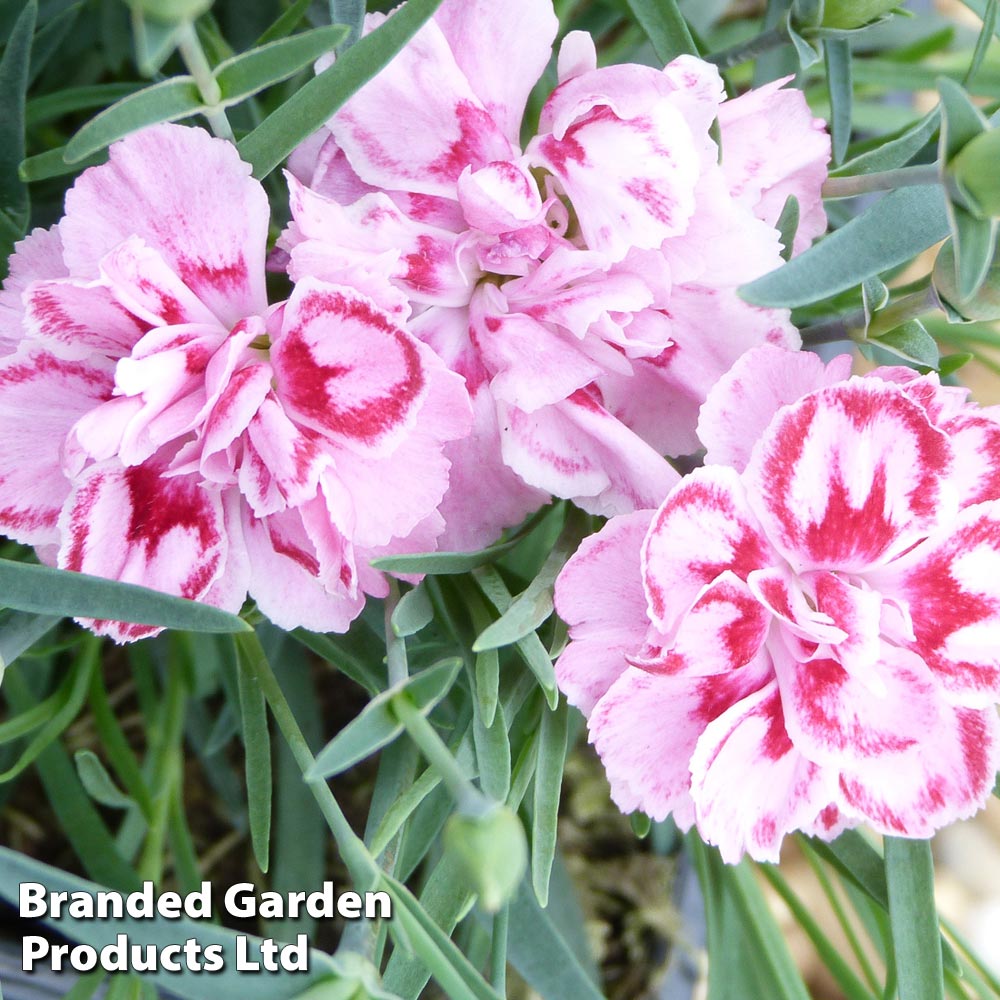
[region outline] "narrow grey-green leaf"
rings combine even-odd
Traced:
[[[33,42],[29,75],[29,87],[41,74],[55,53],[60,47],[74,25],[84,5],[78,0],[74,5],[63,11],[38,30]]]
[[[867,210],[784,265],[740,289],[743,299],[756,305],[793,307],[809,304],[856,286],[866,279],[906,262],[948,235],[949,228],[943,192],[938,185],[907,187],[890,192]]]
[[[204,1000],[208,996],[218,1000],[295,1000],[312,984],[336,972],[329,956],[318,950],[309,950],[308,972],[247,974],[236,968],[237,933],[203,920],[155,918],[139,919],[134,918],[91,920],[61,916],[57,919],[43,918],[43,922],[69,940],[99,949],[116,941],[117,935],[124,934],[134,946],[148,945],[158,950],[189,938],[196,939],[203,948],[213,945],[220,948],[226,960],[223,968],[206,979],[205,972],[183,968],[179,973],[165,970],[144,974],[144,980],[184,1000]],[[33,881],[43,883],[50,892],[84,892],[93,896],[105,887],[59,870],[0,846],[0,897],[17,906],[20,882]],[[246,939],[248,960],[261,962],[260,939],[250,936]]]
[[[0,611],[0,663],[7,665],[11,664],[57,624],[59,617],[33,614],[19,611]]]
[[[918,320],[911,320],[881,336],[867,341],[887,350],[903,359],[925,367],[936,368],[940,359],[937,343]]]
[[[79,713],[86,698],[92,672],[96,666],[98,643],[88,642],[86,650],[77,659],[67,677],[56,693],[55,710],[51,716],[39,729],[13,764],[0,774],[0,783],[11,780],[32,764],[45,749],[58,738]]]
[[[998,9],[1000,5],[997,0],[988,0],[985,10],[982,15],[982,24],[975,48],[963,81],[963,86],[968,88],[981,68],[989,47],[996,32],[998,21]]]
[[[166,122],[174,122],[206,110],[196,85],[191,76],[177,76],[153,85],[124,98],[102,112],[81,128],[65,147],[64,158],[67,163],[73,164],[110,145],[115,141],[146,126]]]
[[[502,708],[498,707],[491,725],[487,727],[480,712],[474,712],[473,731],[481,790],[489,797],[498,802],[505,802],[510,789],[511,775],[511,752],[507,728]]]
[[[917,153],[926,147],[939,127],[940,117],[940,108],[936,106],[921,119],[895,137],[845,163],[835,170],[831,171],[831,176],[849,176],[895,169],[909,163]]]
[[[304,86],[240,142],[238,147],[243,158],[252,164],[254,176],[260,179],[268,175],[300,142],[318,129],[358,90],[387,65],[436,10],[442,0],[407,0],[409,1],[374,31],[360,40],[337,59],[336,63]]]
[[[176,48],[180,32],[179,26],[147,19],[135,6],[132,11],[132,22],[136,56],[136,63],[140,73],[146,77],[153,77],[170,57]]]
[[[36,0],[29,0],[18,17],[0,60],[0,107],[4,108],[0,121],[0,209],[13,220],[23,234],[28,220],[28,195],[18,173],[19,165],[24,158],[25,103],[32,46],[37,10]]]
[[[127,622],[210,633],[230,633],[251,631],[250,626],[240,618],[212,606],[165,594],[147,588],[54,568],[0,559],[0,592],[7,607],[39,613]]]
[[[933,860],[929,841],[889,837],[884,840],[885,870],[899,1000],[945,1000],[940,932],[934,896]]]
[[[135,805],[132,799],[119,789],[100,760],[92,750],[82,749],[75,752],[74,761],[78,776],[85,790],[95,801],[104,806],[117,809],[129,809]]]
[[[957,83],[943,76],[938,82],[942,115],[939,159],[943,163],[947,163],[953,157],[970,141],[987,128],[987,122],[983,115],[974,105],[966,92]]]
[[[542,998],[572,998],[576,1000],[604,1000],[603,995],[587,973],[576,947],[567,942],[526,884],[523,883],[510,908],[510,918],[508,934],[508,959],[518,973]]]
[[[698,49],[690,30],[675,0],[627,0],[628,5],[639,24],[648,37],[659,62],[664,65],[670,62],[679,55],[690,54],[698,55]]]
[[[391,700],[402,691],[407,691],[421,711],[426,714],[443,698],[453,684],[461,665],[461,658],[449,658],[412,676],[378,695],[319,752],[308,779],[328,778],[343,771],[374,753],[398,737],[403,729],[390,705]]]
[[[978,218],[955,203],[951,203],[948,210],[952,220],[954,250],[958,292],[959,299],[967,299],[975,295],[985,279],[993,259],[996,243],[997,220]]]
[[[346,37],[348,29],[340,24],[317,28],[275,41],[233,57],[219,64],[214,73],[222,94],[222,104],[227,106],[239,103],[254,94],[294,75],[324,54],[330,51]]]
[[[92,155],[72,164],[67,163],[64,157],[66,147],[62,146],[27,158],[20,164],[19,175],[26,184],[80,172],[88,167],[106,162],[109,154],[106,149]]]
[[[391,619],[391,626],[395,635],[401,638],[413,635],[420,631],[432,621],[434,616],[434,609],[427,590],[422,584],[402,596],[393,612]]]
[[[26,107],[26,118],[29,125],[36,125],[75,112],[105,107],[140,90],[142,85],[128,82],[123,83],[113,82],[69,88],[53,92],[31,100]]]
[[[401,574],[452,575],[462,574],[495,561],[498,557],[511,550],[517,545],[520,539],[516,539],[472,553],[448,552],[422,553],[385,557],[373,560],[372,565],[380,571]]]
[[[542,710],[538,756],[534,779],[534,787],[531,846],[531,871],[533,888],[540,905],[547,905],[549,879],[556,847],[558,812],[567,747],[569,713],[567,704],[563,702],[554,710]]]
[[[489,649],[477,654],[475,660],[476,692],[480,713],[486,726],[492,726],[498,703],[499,693],[499,652],[495,649]]]
[[[367,6],[365,0],[330,0],[330,11],[332,23],[346,25],[350,30],[341,48],[342,51],[354,44],[360,38]]]
[[[547,651],[536,633],[532,631],[514,644],[525,663],[537,678],[551,707],[555,708],[558,698],[558,689],[556,684],[554,667]],[[474,578],[482,591],[493,606],[503,615],[510,607],[513,599],[501,576],[493,566],[483,566],[474,572]]]
[[[830,124],[834,164],[839,164],[843,161],[850,141],[852,122],[853,88],[852,79],[852,56],[850,42],[846,39],[837,39],[831,38],[824,41],[824,53],[828,88],[831,106],[831,115]]]
[[[248,812],[253,850],[258,865],[263,873],[268,871],[271,822],[273,781],[270,738],[266,700],[254,673],[246,664],[242,664],[238,675],[248,801]]]
[[[270,26],[256,41],[253,47],[259,47],[288,36],[296,29],[308,12],[313,0],[295,0]]]
[[[790,260],[793,252],[795,236],[798,228],[800,215],[798,199],[793,195],[789,195],[786,200],[776,224],[781,244],[781,258],[786,261]]]

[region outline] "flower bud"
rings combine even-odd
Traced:
[[[331,962],[334,974],[313,984],[302,993],[296,996],[295,1000],[399,1000],[398,996],[381,988],[378,972],[370,961],[357,953],[338,950]]]
[[[485,814],[478,816],[455,814],[448,821],[444,834],[446,847],[460,865],[477,893],[483,908],[491,913],[499,910],[515,893],[527,866],[527,849],[524,830],[515,812],[505,805],[498,805]]]
[[[152,20],[168,24],[176,24],[186,21],[192,21],[206,12],[211,8],[214,0],[129,0],[130,7]]]
[[[859,28],[881,17],[900,5],[898,0],[826,0],[821,25],[824,29],[849,30]]]
[[[992,129],[983,132],[971,139],[949,162],[947,172],[963,196],[969,211],[981,218],[1000,218],[1000,174],[997,170],[997,164],[1000,159],[1000,129]]]
[[[950,238],[941,248],[935,261],[932,277],[933,286],[942,304],[958,315],[964,321],[990,322],[1000,319],[1000,264],[995,260],[975,294],[963,300],[958,291],[953,242]]]

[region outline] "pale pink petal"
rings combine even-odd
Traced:
[[[487,386],[482,385],[471,393],[474,426],[468,436],[450,443],[445,447],[444,454],[450,464],[449,487],[439,507],[446,526],[437,543],[443,551],[476,551],[496,541],[503,530],[516,525],[550,499],[548,494],[527,484],[504,463],[501,454],[501,443],[495,402]]]
[[[512,161],[497,161],[477,170],[467,167],[460,176],[458,182],[458,196],[468,226],[496,235],[539,223],[543,220],[543,201],[536,182],[526,166]]]
[[[598,395],[588,388],[579,390],[564,401],[529,414],[500,403],[498,407],[504,461],[529,484],[574,501],[588,512],[607,516],[655,506],[679,479],[678,473],[657,453],[612,416],[600,403]]]
[[[737,703],[704,729],[691,760],[691,793],[695,801],[698,829],[704,841],[718,846],[724,862],[737,863],[745,852],[758,861],[777,862],[783,837],[813,820],[836,796],[836,772],[819,767],[802,755],[786,734],[777,686],[772,682]]]
[[[245,511],[244,534],[251,567],[251,593],[263,613],[277,626],[288,630],[301,627],[320,632],[346,632],[364,606],[364,593],[358,592],[350,597],[344,587],[332,593],[325,589],[318,578],[320,564],[314,544],[307,534],[299,511],[288,511],[258,520]]]
[[[473,90],[438,24],[433,20],[425,24],[390,64],[343,105],[327,126],[362,181],[382,188],[453,197],[458,177],[467,166],[478,168],[494,161],[511,159],[515,148]],[[368,26],[379,23],[369,15]],[[528,85],[526,81],[518,81],[518,86]]]
[[[288,161],[288,173],[318,194],[340,204],[347,205],[378,189],[361,181],[348,162],[346,156],[329,133],[324,127],[302,142],[291,154]]]
[[[116,358],[126,355],[147,329],[147,324],[133,315],[117,300],[109,289],[96,282],[85,283],[64,279],[32,283],[23,294],[23,335],[42,342],[47,348],[64,357],[82,359],[94,353]]]
[[[1000,624],[1000,596],[996,590],[1000,574],[1000,500],[964,508],[958,517],[902,558],[867,576],[874,587],[907,603],[916,637],[911,647],[923,658],[947,693],[956,703],[982,708],[1000,701],[1000,647],[996,641]]]
[[[885,835],[927,839],[943,826],[972,815],[984,806],[994,785],[1000,764],[1000,724],[994,707],[982,711],[949,706],[941,702],[939,716],[911,749],[901,755],[866,760],[857,770],[843,772],[840,778],[841,795],[847,807],[861,815],[875,830]]]
[[[945,435],[930,424],[923,410],[894,386],[868,379],[857,379],[818,391],[779,411],[755,450],[745,475],[751,503],[772,542],[796,570],[827,568],[847,572],[860,571],[885,562],[906,549],[946,517],[950,499],[942,485],[951,463],[951,449]]]
[[[804,662],[797,662],[776,645],[773,652],[787,730],[797,748],[812,760],[840,768],[861,766],[863,762],[886,755],[898,754],[924,739],[937,716],[939,697],[932,677],[918,656],[884,643],[879,663],[873,667],[883,690],[876,692],[866,679],[851,675],[836,660],[819,658]]]
[[[968,406],[964,412],[939,425],[948,435],[954,450],[955,462],[948,482],[958,489],[960,507],[1000,498],[1000,419],[990,410],[977,410]]]
[[[850,377],[851,355],[840,355],[827,365],[816,355],[806,351],[792,351],[764,343],[744,353],[712,388],[700,412],[697,433],[706,450],[705,463],[729,465],[742,472],[748,463],[753,446],[764,433],[775,413],[784,405],[793,403],[810,392]]]
[[[794,243],[794,252],[799,253],[827,228],[820,187],[826,179],[830,153],[830,139],[822,120],[814,118],[801,91],[795,88],[781,89],[786,80],[780,80],[751,90],[736,98],[723,103],[719,109],[722,151],[721,162],[732,196],[751,207],[758,216],[770,225],[775,225],[787,198],[794,195],[799,204],[799,224]]]
[[[59,567],[153,588],[173,595],[196,600],[203,598],[224,568],[227,546],[220,494],[204,489],[194,477],[163,477],[161,467],[151,464],[123,469],[116,461],[93,466],[76,479],[72,495],[59,522],[62,544],[59,554]],[[128,641],[151,633],[150,628],[113,622],[88,623],[97,633],[110,635],[118,641]]]
[[[757,658],[768,632],[772,618],[766,608],[757,601],[746,583],[730,571],[726,571],[704,589],[680,624],[671,641],[664,643],[654,631],[639,654],[628,657],[630,663],[650,672],[691,676],[706,676],[726,673],[746,665]]]
[[[20,353],[0,361],[0,476],[0,530],[23,543],[36,546],[58,542],[57,523],[60,511],[71,491],[71,482],[62,467],[62,447],[69,431],[77,419],[110,397],[113,387],[113,376],[109,366],[64,360],[37,348],[23,348]]]
[[[569,32],[562,41],[559,50],[557,62],[557,74],[560,85],[568,80],[597,69],[597,54],[593,38],[588,32],[578,30]]]
[[[268,200],[261,185],[250,177],[251,166],[241,161],[233,144],[214,138],[202,129],[167,124],[154,126],[131,135],[111,147],[109,163],[88,169],[66,195],[66,217],[60,224],[68,267],[74,275],[96,277],[100,259],[125,239],[134,235],[161,253],[169,266],[226,327],[246,315],[263,312],[266,307],[264,259],[269,215]]]
[[[256,364],[241,369],[233,375],[215,403],[204,422],[202,433],[201,465],[203,473],[212,456],[229,448],[247,428],[260,409],[271,390],[272,369],[266,364]]]
[[[695,208],[695,190],[699,169],[699,155],[687,121],[669,98],[670,87],[663,75],[645,66],[612,66],[576,77],[558,87],[542,113],[542,134],[531,142],[527,152],[535,163],[551,171],[561,181],[576,210],[583,236],[589,247],[609,254],[614,259],[622,259],[632,247],[656,248],[667,238],[684,232]]]
[[[361,260],[393,251],[395,260],[391,274],[405,289],[413,301],[441,305],[464,305],[468,300],[476,275],[474,269],[460,264],[454,233],[411,219],[384,193],[368,194],[347,207],[314,193],[289,175],[290,205],[294,220],[294,230],[287,230],[280,245],[291,251],[297,266],[292,270],[296,280],[303,275],[305,259],[298,243],[314,240],[322,250],[329,246],[332,260]]]
[[[36,228],[22,240],[15,244],[15,249],[8,262],[9,273],[0,290],[0,355],[14,351],[24,335],[22,325],[24,310],[22,295],[32,282],[59,279],[69,275],[62,257],[62,244],[58,226],[48,229]]]
[[[586,538],[562,570],[555,584],[555,604],[558,614],[568,624],[571,641],[555,663],[558,684],[570,703],[588,715],[610,686],[628,667],[625,655],[641,649],[648,625],[640,568],[640,549],[653,512],[639,511],[611,519],[599,532]]]
[[[824,572],[815,575],[809,582],[814,591],[814,602],[818,612],[829,615],[836,626],[846,634],[846,638],[837,644],[833,652],[834,656],[849,673],[863,681],[872,674],[881,654],[880,632],[883,613],[883,598],[878,592],[850,584],[837,574]],[[877,680],[872,690],[877,692],[879,686]]]
[[[810,604],[800,582],[784,565],[752,571],[747,578],[749,588],[756,598],[782,625],[787,634],[802,640],[802,645],[797,645],[796,650],[806,659],[813,658],[819,645],[837,646],[848,638],[848,633],[836,624],[830,614],[817,610],[814,598]]]
[[[694,819],[689,766],[691,757],[707,725],[736,703],[766,683],[766,675],[756,666],[709,678],[691,678],[652,674],[630,666],[611,686],[597,704],[589,719],[590,739],[601,758],[609,780],[612,798],[623,812],[640,810],[657,821],[672,813],[680,828],[687,829]]]
[[[243,513],[244,503],[237,489],[226,489],[221,493],[226,541],[225,559],[218,576],[203,598],[204,602],[237,614],[246,600],[251,580],[251,569],[243,533]]]
[[[372,455],[337,448],[333,467],[323,475],[324,491],[332,480],[336,480],[336,494],[345,494],[338,504],[331,503],[331,513],[339,524],[359,547],[369,548],[384,547],[394,538],[404,538],[437,507],[448,488],[450,462],[441,449],[444,442],[463,437],[471,430],[472,413],[462,378],[436,365],[427,364],[428,392],[414,427],[391,453]]]
[[[433,15],[457,62],[476,95],[513,145],[519,142],[522,118],[528,95],[546,68],[559,25],[551,5],[533,0],[510,0],[502,5],[490,0],[446,0]]]
[[[643,550],[643,574],[651,621],[668,637],[673,636],[679,623],[705,587],[729,569],[744,581],[754,570],[773,564],[774,554],[747,502],[746,494],[736,472],[724,467],[712,467],[697,470],[683,479],[660,507],[651,525]]]
[[[308,278],[298,282],[285,309],[282,329],[270,352],[279,396],[291,419],[350,448],[374,455],[390,454],[411,427],[427,390],[427,375],[420,345],[369,299],[346,287],[332,286]]]

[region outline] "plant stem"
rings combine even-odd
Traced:
[[[392,623],[392,617],[400,598],[398,583],[388,576],[389,594],[385,601],[384,610],[386,657],[389,683],[391,687],[404,682],[408,677],[408,667],[405,641],[395,634]]]
[[[936,184],[941,182],[940,170],[937,163],[903,167],[892,170],[841,177],[829,177],[822,187],[822,197],[831,199],[855,197],[862,194],[911,186]]]
[[[490,959],[490,980],[496,992],[502,996],[506,996],[506,974],[508,931],[510,910],[507,903],[494,915],[492,931],[492,945]]]
[[[704,59],[724,70],[728,69],[754,58],[765,52],[778,48],[790,42],[783,26],[779,25],[765,30],[756,36],[715,53],[706,55]]]
[[[206,106],[204,114],[214,134],[220,138],[234,142],[234,135],[225,111],[220,105],[222,94],[197,35],[193,22],[187,21],[179,27],[178,49],[187,69],[195,81],[202,99]]]
[[[392,699],[392,706],[398,718],[433,768],[437,771],[454,799],[459,811],[467,815],[479,815],[494,805],[472,783],[435,729],[404,692]]]
[[[360,838],[355,834],[325,780],[306,777],[315,763],[315,759],[273,672],[256,633],[244,633],[234,637],[245,666],[253,671],[281,732],[300,770],[330,829],[342,858],[354,882],[359,886],[373,885],[380,878],[378,866]]]

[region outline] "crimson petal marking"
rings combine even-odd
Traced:
[[[801,585],[784,565],[752,572],[747,579],[749,587],[754,595],[782,624],[786,631],[814,649],[820,644],[835,645],[847,639],[847,633],[834,622],[830,615],[815,609],[807,600]]]
[[[1000,577],[1000,500],[964,508],[954,521],[899,560],[866,577],[882,592],[907,601],[916,639],[910,646],[923,658],[953,701],[981,709],[1000,700],[1000,653],[997,646],[997,630],[1000,625],[1000,596],[997,591],[997,581]]]
[[[689,828],[694,818],[689,761],[706,727],[730,707],[768,682],[766,674],[757,665],[710,678],[690,678],[651,674],[634,667],[627,668],[597,703],[589,719],[590,739],[601,758],[609,780],[612,798],[623,812],[640,810],[658,821],[672,813],[681,829]]]
[[[954,471],[948,480],[959,489],[959,506],[963,507],[1000,498],[1000,463],[996,458],[1000,453],[1000,420],[970,408],[943,424],[942,429],[948,434],[955,452]]]
[[[227,549],[222,502],[219,494],[201,487],[196,476],[164,478],[161,467],[151,463],[124,469],[115,461],[94,466],[79,477],[60,520],[61,545],[58,564],[62,568],[144,586],[193,600],[202,599],[223,570]],[[159,630],[113,622],[87,622],[100,634],[108,634],[120,642],[129,641]]]
[[[24,293],[24,332],[28,337],[42,341],[48,349],[62,356],[74,359],[83,359],[95,353],[117,358],[127,354],[148,328],[148,324],[138,319],[116,300],[110,290],[98,283],[87,283],[64,279],[32,283]]]
[[[794,351],[764,343],[747,351],[714,385],[701,409],[697,429],[698,437],[707,449],[704,463],[730,465],[742,473],[749,461],[753,447],[781,406],[795,402],[808,393],[846,379],[850,376],[851,355],[840,355],[825,366],[819,357],[807,351]]]
[[[774,564],[776,558],[748,504],[742,483],[734,470],[722,467],[700,468],[683,479],[662,504],[652,523],[643,548],[642,560],[644,583],[651,619],[666,636],[672,637],[681,621],[704,588],[729,569],[744,581],[754,570]]]
[[[927,839],[942,827],[970,816],[982,808],[989,797],[1000,765],[1000,726],[994,706],[981,711],[947,705],[939,702],[940,715],[926,731],[923,739],[902,755],[867,760],[857,770],[845,770],[840,777],[841,794],[847,807],[861,815],[875,830],[885,835]]]
[[[0,477],[0,530],[23,543],[39,546],[58,542],[57,523],[60,512],[72,489],[63,468],[62,445],[75,422],[111,397],[114,376],[106,364],[64,360],[40,348],[30,347],[0,361]]]
[[[778,687],[773,681],[737,703],[708,726],[700,738],[691,760],[691,792],[695,802],[699,834],[708,842],[718,846],[724,862],[737,863],[745,852],[758,861],[777,862],[783,837],[815,819],[817,813],[829,805],[836,794],[835,773],[808,760],[791,741],[785,729]]]
[[[873,691],[874,684],[866,679],[853,676],[835,659],[819,657],[800,663],[777,643],[772,650],[784,709],[787,730],[796,746],[812,760],[841,767],[859,766],[863,762],[888,755],[898,755],[927,738],[937,716],[938,689],[924,663],[915,654],[883,643],[879,661],[875,668],[882,691]]]
[[[757,600],[746,583],[730,571],[725,571],[705,589],[680,623],[673,641],[663,648],[656,637],[647,641],[640,654],[626,657],[631,664],[649,672],[691,676],[706,676],[726,673],[744,666],[757,656],[767,635],[771,619],[767,609]]]
[[[570,703],[588,715],[614,680],[627,669],[626,654],[640,649],[648,626],[645,597],[641,580],[640,551],[653,511],[639,511],[611,519],[599,532],[586,538],[560,572],[555,585],[555,604],[558,614],[568,624],[571,642],[556,662],[556,679]]]
[[[95,277],[100,259],[133,235],[161,254],[168,266],[227,329],[244,316],[263,313],[267,306],[264,259],[270,211],[265,193],[231,143],[213,137],[200,128],[163,124],[134,133],[111,147],[109,163],[85,171],[66,195],[66,217],[60,224],[70,273]]]
[[[6,355],[14,351],[23,338],[24,303],[22,297],[28,286],[34,282],[65,278],[69,274],[62,258],[62,243],[58,225],[48,229],[36,228],[23,239],[16,243],[14,252],[8,260],[8,275],[0,288],[0,355]]]
[[[941,486],[951,466],[952,450],[945,435],[930,424],[922,408],[893,386],[870,378],[854,380],[818,391],[779,411],[755,449],[745,475],[750,501],[769,538],[796,570],[830,569],[856,573],[884,562],[913,545],[948,514],[948,496]]]
[[[845,669],[864,683],[866,679],[874,693],[880,693],[880,684],[874,674],[881,650],[880,632],[882,617],[882,598],[878,592],[847,583],[835,573],[823,572],[815,575],[809,581],[815,592],[815,604],[819,612],[829,615],[837,627],[845,632],[846,638],[834,647],[833,654]]]
[[[384,454],[392,450],[409,428],[426,393],[427,376],[419,344],[368,299],[345,287],[332,286],[307,278],[298,283],[286,307],[281,333],[272,348],[271,357],[282,402],[294,420],[347,446],[367,453]]]

